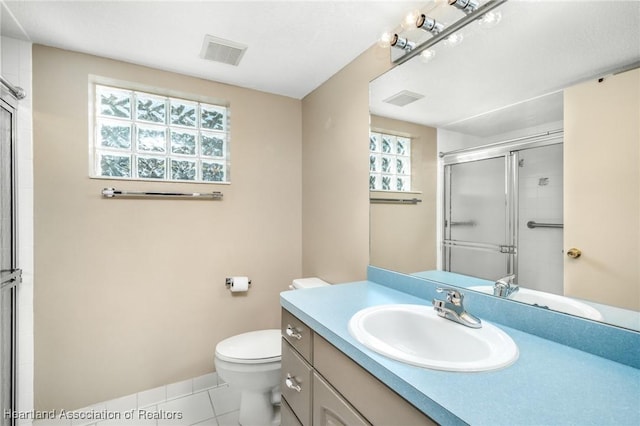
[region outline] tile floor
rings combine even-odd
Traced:
[[[34,421],[32,426],[167,426],[171,425],[182,426],[238,426],[239,393],[226,384],[219,381],[216,373],[211,373],[196,378],[152,389],[135,394],[96,404],[73,412],[57,413],[58,418]]]

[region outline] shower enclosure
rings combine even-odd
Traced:
[[[16,111],[16,99],[2,87],[0,91],[0,230],[0,266],[1,270],[0,307],[0,401],[1,425],[11,425],[15,424],[14,416],[6,415],[16,411],[16,373],[17,355],[16,348],[17,326],[17,296],[18,288],[21,278],[21,272],[18,268],[17,253],[16,222],[15,145]]]
[[[516,282],[535,289],[562,294],[562,207],[562,131],[554,131],[535,136],[441,154],[443,167],[443,189],[442,270],[493,280],[509,275],[516,275]]]

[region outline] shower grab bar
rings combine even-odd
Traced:
[[[422,202],[422,200],[417,198],[408,199],[390,198],[370,198],[370,202],[376,204],[386,203],[391,204],[417,204],[421,202]]]
[[[206,199],[221,200],[223,196],[222,192],[201,193],[195,192],[191,193],[173,192],[149,192],[116,190],[115,188],[104,188],[101,193],[104,198],[127,197],[133,197],[137,198],[152,197],[158,198],[159,197],[176,198],[199,199]]]
[[[531,229],[540,228],[563,228],[563,224],[549,223],[538,223],[534,221],[531,221],[527,222],[527,227]]]
[[[26,96],[26,92],[23,88],[16,86],[13,85],[1,75],[0,76],[0,83],[6,87],[11,93],[13,96],[19,100],[24,99]]]

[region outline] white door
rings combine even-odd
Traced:
[[[566,295],[635,310],[640,309],[640,115],[640,70],[636,69],[597,81],[590,81],[565,90],[564,99],[565,152],[564,179],[564,252],[564,283]],[[578,249],[582,254],[575,259],[567,255],[571,249]]]

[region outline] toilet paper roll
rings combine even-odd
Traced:
[[[248,291],[249,287],[249,281],[248,277],[244,276],[236,276],[232,277],[232,282],[230,286],[231,293],[232,292],[244,292]]]

